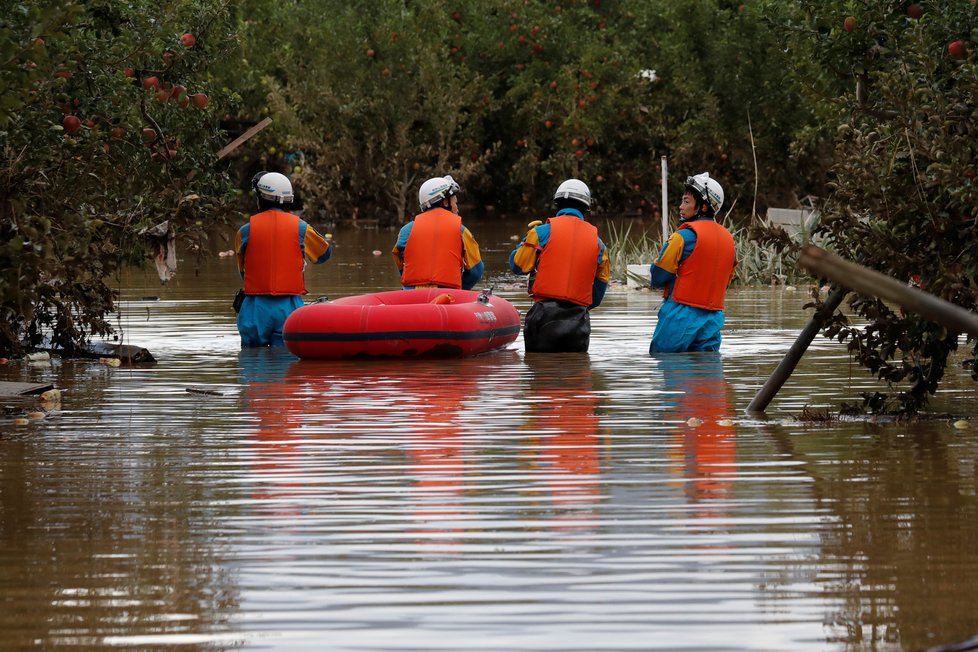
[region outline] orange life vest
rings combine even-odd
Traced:
[[[665,297],[671,296],[674,301],[683,304],[710,310],[723,310],[726,289],[735,263],[735,247],[733,237],[723,226],[712,220],[700,220],[685,224],[681,228],[693,229],[697,237],[693,251],[687,259],[681,262],[671,289],[666,290]]]
[[[245,278],[244,289],[248,295],[303,295],[307,293],[303,275],[304,257],[300,243],[299,217],[293,214],[273,209],[251,216],[247,246],[244,259]]]
[[[405,246],[402,285],[406,287],[416,287],[426,285],[457,289],[461,289],[463,258],[463,246],[461,233],[461,217],[443,208],[435,208],[416,216]]]
[[[549,240],[540,253],[538,268],[533,287],[534,300],[549,299],[560,299],[584,306],[590,306],[593,300],[592,291],[600,254],[600,246],[596,227],[584,220],[571,215],[549,218],[550,232]]]

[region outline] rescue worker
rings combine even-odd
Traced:
[[[718,351],[725,318],[723,310],[726,289],[733,275],[736,263],[734,238],[716,219],[724,199],[722,186],[705,172],[687,178],[680,209],[680,225],[664,246],[658,258],[650,267],[651,287],[664,289],[664,299],[659,310],[658,319],[650,347],[650,353],[669,352]]]
[[[287,210],[293,206],[294,197],[291,183],[287,177],[279,173],[260,172],[252,179],[252,186],[257,198],[259,212],[238,230],[235,247],[238,269],[244,281],[244,297],[237,316],[237,325],[242,347],[283,346],[282,328],[288,315],[303,305],[302,296],[307,293],[304,281],[304,269],[306,261],[316,264],[327,262],[332,252],[329,243],[310,226],[296,215]]]
[[[543,223],[532,227],[509,259],[512,271],[518,275],[535,274],[530,290],[535,302],[526,315],[524,331],[525,348],[527,352],[585,352],[589,349],[590,324],[589,311],[601,304],[610,276],[610,260],[605,245],[599,237],[595,226],[586,221],[586,214],[591,208],[591,194],[586,184],[578,179],[568,179],[559,185],[554,196],[556,215]]]
[[[478,244],[472,234],[462,223],[458,210],[459,185],[449,176],[430,178],[420,186],[418,196],[421,213],[401,228],[392,254],[401,276],[401,282],[404,289],[431,287],[462,289],[468,290],[473,288],[483,275],[484,266]]]

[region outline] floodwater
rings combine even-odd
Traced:
[[[647,356],[658,297],[614,288],[594,315],[591,349],[588,355],[524,355],[521,338],[506,351],[470,359],[438,361],[301,362],[282,350],[240,350],[229,303],[238,284],[233,261],[214,252],[201,260],[183,259],[177,278],[162,288],[151,271],[124,278],[118,321],[125,342],[149,348],[159,361],[155,367],[128,369],[75,361],[0,366],[0,380],[49,380],[65,390],[62,407],[24,426],[0,423],[0,648],[367,650],[921,650],[978,636],[978,421],[953,422],[978,415],[974,388],[957,369],[936,404],[956,417],[912,424],[798,421],[802,409],[833,409],[876,387],[836,343],[819,338],[762,421],[742,411],[805,323],[805,289],[732,289],[722,355]],[[397,283],[389,253],[394,231],[337,231],[333,261],[306,271],[312,298],[390,289]],[[503,270],[516,224],[472,224],[483,248],[489,282],[523,312],[530,306],[521,284]]]

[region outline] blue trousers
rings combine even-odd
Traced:
[[[721,330],[725,322],[725,316],[723,310],[713,311],[677,303],[670,298],[663,301],[660,307],[656,326],[650,347],[650,354],[655,353],[718,351],[721,343]]]
[[[237,327],[241,340],[241,347],[284,346],[282,329],[287,317],[303,304],[301,297],[296,295],[279,296],[261,295],[247,295],[244,300],[237,318]]]

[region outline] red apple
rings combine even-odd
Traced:
[[[531,32],[534,36],[535,35],[539,34],[542,30],[542,29],[539,25],[535,25],[531,28]]]
[[[575,152],[575,156],[578,158],[582,158],[585,154],[584,150],[578,148]]]
[[[179,98],[178,103],[179,108],[187,108],[190,103],[190,96],[184,95]]]
[[[910,18],[915,19],[920,19],[923,14],[923,9],[921,5],[917,3],[912,3],[907,9],[907,14]]]
[[[149,145],[155,142],[157,138],[157,134],[155,130],[151,127],[143,128],[142,133],[143,140],[146,145]]]
[[[164,103],[169,100],[171,94],[170,90],[163,89],[159,89],[156,94],[156,98],[159,102]]]
[[[77,117],[73,115],[66,115],[63,121],[62,125],[65,131],[69,134],[73,134],[79,130],[81,126],[81,120]]]
[[[366,56],[370,57],[368,58],[372,58],[375,56],[376,52],[373,48],[368,48],[366,51]]]
[[[585,108],[587,105],[587,101],[583,99],[580,99],[578,103],[579,108]]]
[[[954,59],[962,59],[966,57],[968,52],[965,43],[961,39],[948,44],[948,54]]]
[[[527,40],[526,36],[521,34],[518,38],[518,40],[519,44],[524,45],[526,44]]]
[[[451,15],[452,19],[457,22],[461,22],[462,16],[461,12],[456,10]]]
[[[974,180],[978,174],[975,169],[971,168],[972,169],[967,169],[963,174],[965,177],[971,180]]]
[[[111,130],[111,136],[113,139],[122,140],[125,136],[125,129],[121,127],[117,126]]]
[[[94,128],[95,124],[93,120],[89,118],[90,119],[86,119],[83,123],[86,128],[90,129]]]
[[[163,53],[162,57],[165,64],[170,65],[175,57],[175,52],[168,50]]]
[[[135,73],[135,71],[132,67],[128,67],[124,69],[124,73],[125,77],[130,78],[134,77]]]
[[[544,124],[545,128],[549,129],[552,128],[553,124],[554,123],[550,120],[545,120]]]
[[[72,77],[72,72],[62,69],[55,72],[53,77],[59,78],[68,79]]]
[[[511,24],[509,29],[510,29],[511,32],[515,32],[518,30],[518,26],[514,23],[512,24]]]
[[[846,32],[851,33],[855,27],[856,21],[855,16],[847,16],[844,21],[844,28]]]
[[[386,68],[383,68],[381,72],[382,76],[386,77],[390,77],[391,72],[389,68],[385,67]]]
[[[190,99],[193,104],[195,108],[202,109],[207,107],[209,102],[207,95],[202,93],[191,95]]]
[[[558,84],[556,81],[551,81],[549,84],[550,89],[554,90],[557,88]]]
[[[159,79],[155,76],[149,76],[151,77],[144,78],[142,82],[144,89],[148,89],[155,88],[159,85]]]
[[[188,48],[192,48],[196,43],[196,39],[194,35],[190,33],[185,33],[180,37],[180,41],[184,47]]]
[[[577,147],[580,143],[580,140],[576,137],[571,140],[572,147],[573,146]]]

